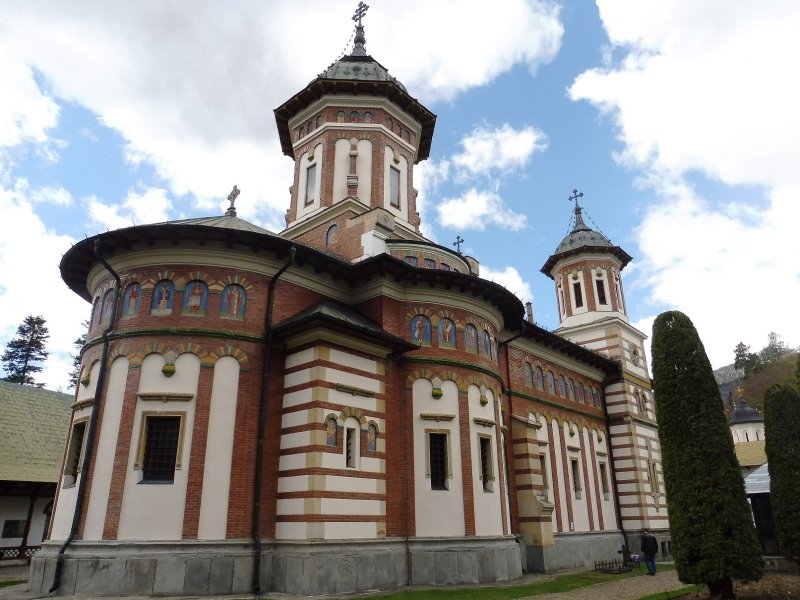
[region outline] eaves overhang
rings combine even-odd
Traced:
[[[582,254],[610,254],[616,257],[621,263],[620,270],[632,261],[632,257],[619,246],[582,246],[551,255],[547,260],[540,270],[544,274],[550,278],[554,279],[552,272],[556,264],[561,260]]]

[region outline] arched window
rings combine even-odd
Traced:
[[[322,116],[320,115],[316,117],[315,127],[318,128],[319,128],[322,122]]]
[[[574,383],[572,379],[567,380],[567,395],[570,400],[575,400],[575,388]]]
[[[645,416],[646,412],[645,399],[643,394],[637,391],[636,390],[635,395],[638,411]]]
[[[376,424],[371,422],[367,429],[367,450],[371,452],[377,451],[377,445],[378,429]]]
[[[424,260],[424,264],[425,268],[429,268],[431,269],[435,268],[435,262],[433,259],[425,258]]]
[[[364,113],[364,122],[367,123],[372,123],[373,119],[373,113],[372,113],[368,111]]]
[[[415,256],[407,255],[409,256],[405,256],[404,261],[405,262],[410,265],[416,267],[418,266],[418,258]]]
[[[101,314],[100,323],[106,323],[110,322],[113,302],[113,290],[108,290],[103,297],[102,307]]]
[[[327,446],[331,446],[333,447],[337,446],[337,431],[338,431],[336,418],[331,417],[326,420],[326,440]]]
[[[350,116],[350,122],[358,122],[359,118],[359,113],[356,111],[351,111]]]
[[[470,324],[467,324],[464,329],[464,344],[466,352],[477,353],[478,351],[478,336],[476,327]]]
[[[339,112],[338,110],[336,117],[336,121],[339,123],[343,123],[345,120],[345,112],[340,110]]]
[[[561,397],[566,397],[566,388],[565,379],[563,375],[559,375],[558,380],[558,395]]]
[[[554,377],[552,372],[548,370],[546,374],[547,390],[550,394],[555,394],[555,384]]]
[[[491,335],[487,329],[484,329],[482,335],[482,350],[483,354],[491,358],[492,354],[492,342]]]
[[[244,319],[246,304],[246,291],[242,286],[235,284],[230,284],[223,289],[220,310],[220,314],[222,318],[239,319]]]
[[[524,365],[524,371],[525,381],[526,385],[533,386],[533,370],[530,364],[526,362]]]
[[[441,263],[440,265],[440,269],[444,271],[449,271],[451,270],[449,265],[445,263]]]
[[[416,315],[411,322],[411,339],[421,345],[429,346],[431,345],[432,331],[430,320],[424,315]]]
[[[141,303],[141,286],[137,283],[131,283],[126,289],[123,298],[122,317],[130,317],[135,315],[139,312]]]
[[[175,288],[171,280],[160,280],[153,289],[151,309],[151,314],[164,315],[171,314],[173,305]]]
[[[182,304],[182,312],[184,315],[197,316],[202,316],[206,314],[208,295],[208,287],[206,283],[200,280],[195,280],[188,283],[184,289]]]
[[[444,318],[439,321],[438,331],[439,345],[440,348],[456,348],[456,328],[454,322],[450,319]]]
[[[582,383],[578,383],[577,391],[578,401],[581,403],[585,403],[585,389]]]
[[[389,130],[392,130],[393,128],[393,121],[392,119],[387,117],[386,121],[386,125]]]
[[[598,408],[602,407],[602,398],[600,390],[595,388],[593,392],[594,402],[595,407],[599,407]]]
[[[542,390],[544,389],[544,379],[543,372],[542,368],[537,366],[536,371],[536,379],[535,384],[537,389]]]
[[[360,432],[360,424],[357,419],[351,416],[346,418],[343,429],[343,450],[346,468],[359,468]]]
[[[300,127],[298,135],[298,139],[299,139],[305,136],[305,127]]]
[[[90,329],[94,325],[96,320],[100,321],[99,320],[99,309],[101,301],[99,297],[95,298],[90,319]]]
[[[339,228],[337,224],[332,224],[328,229],[326,233],[326,246],[331,246],[337,241]]]

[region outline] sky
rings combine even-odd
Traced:
[[[503,284],[534,306],[535,322],[551,330],[559,326],[553,282],[538,271],[572,226],[571,190],[579,189],[587,222],[635,257],[623,273],[629,321],[649,336],[654,317],[665,310],[682,310],[695,322],[714,368],[730,363],[739,340],[759,350],[774,330],[789,347],[800,345],[800,262],[795,244],[800,214],[800,3],[789,0],[742,1],[710,0],[637,1],[465,0],[372,0],[364,21],[367,51],[438,117],[430,157],[414,167],[424,234],[448,248],[459,235],[466,241],[461,249],[481,262],[481,276]],[[61,282],[58,265],[63,253],[84,236],[135,224],[222,214],[234,183],[243,191],[236,202],[239,216],[277,232],[288,204],[293,164],[280,150],[273,111],[351,47],[355,1],[325,0],[217,1],[141,0],[137,2],[5,0],[0,11],[0,348],[10,340],[27,314],[43,315],[48,322],[50,356],[39,379],[49,388],[67,390],[74,343],[91,308]]]

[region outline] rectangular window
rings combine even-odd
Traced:
[[[431,489],[436,490],[447,490],[448,468],[447,443],[447,433],[434,433],[432,432],[428,434],[429,466],[429,474],[431,481]]]
[[[26,520],[6,520],[3,525],[2,534],[0,537],[5,538],[20,538],[24,537],[24,533],[26,522]]]
[[[605,500],[609,500],[609,485],[608,478],[607,467],[605,463],[600,463],[599,466],[601,485],[603,496]]]
[[[573,289],[575,304],[576,307],[579,308],[583,306],[582,290],[581,289],[580,283],[573,283]]]
[[[140,455],[136,465],[142,470],[142,483],[174,483],[174,471],[180,467],[180,443],[182,439],[182,423],[183,419],[181,415],[142,415],[142,431],[140,439]]]
[[[494,478],[491,445],[491,437],[479,436],[480,462],[480,477],[483,483],[483,490],[486,492],[493,492],[493,482]]]
[[[316,166],[315,164],[308,167],[306,173],[306,188],[305,203],[306,205],[313,204],[316,199]]]
[[[576,500],[581,498],[582,487],[581,489],[580,474],[579,463],[578,459],[571,459],[571,467],[573,483],[573,488]]]
[[[87,420],[81,420],[73,424],[72,433],[64,467],[64,486],[74,485],[78,474],[81,470],[81,461],[83,454],[83,448],[87,424]]]
[[[540,471],[542,479],[542,485],[544,490],[547,490],[549,487],[549,483],[547,473],[546,456],[543,454],[539,454],[539,463]]]
[[[604,281],[601,279],[595,280],[598,298],[600,305],[607,305],[607,302]]]
[[[389,194],[391,207],[400,208],[400,171],[394,167],[390,167],[390,179]]]
[[[356,432],[355,428],[348,427],[346,430],[345,443],[345,449],[346,467],[355,468],[356,446]]]

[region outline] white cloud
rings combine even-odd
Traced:
[[[59,113],[58,107],[52,98],[42,93],[35,81],[32,70],[16,52],[10,47],[3,47],[0,39],[0,47],[4,48],[0,54],[0,72],[3,78],[3,91],[0,95],[0,146],[14,146],[28,141],[43,142],[47,139],[47,131],[56,125]]]
[[[73,202],[73,198],[69,191],[62,187],[44,186],[32,189],[29,191],[29,198],[32,203],[46,203],[61,206],[70,206]]]
[[[479,190],[472,188],[459,197],[443,199],[437,206],[438,222],[445,227],[483,231],[487,225],[495,225],[516,231],[524,228],[527,224],[527,218],[525,214],[516,213],[504,206],[503,202],[497,191]]]
[[[661,5],[616,0],[599,2],[601,16],[612,44],[623,59],[581,74],[568,91],[574,100],[587,100],[613,119],[624,147],[616,159],[643,174],[639,182],[653,190],[661,203],[646,211],[636,236],[640,247],[636,287],[651,286],[651,298],[657,305],[681,309],[694,320],[714,366],[728,364],[737,341],[759,346],[770,330],[781,333],[790,345],[799,343],[800,317],[788,306],[800,293],[800,268],[792,242],[796,235],[790,226],[800,219],[800,146],[796,141],[800,135],[800,80],[793,76],[800,67],[800,40],[793,31],[800,20],[800,4],[788,2],[761,4],[706,1]],[[741,191],[712,191],[714,201],[702,198],[686,176],[698,174],[727,185],[752,184],[766,187],[766,204],[760,191],[743,201]]]
[[[494,270],[485,265],[480,264],[480,277],[502,285],[517,296],[522,302],[533,301],[533,294],[530,285],[525,281],[517,270],[513,266],[508,266],[503,269]]]
[[[530,126],[517,130],[506,123],[493,129],[483,126],[475,128],[460,141],[463,152],[452,157],[452,162],[456,168],[460,170],[462,176],[485,175],[494,170],[507,171],[520,168],[525,165],[535,151],[543,151],[547,146],[547,139],[545,134]]]
[[[99,228],[116,229],[144,224],[162,222],[169,220],[169,210],[171,206],[166,190],[158,188],[150,188],[139,191],[130,190],[122,204],[118,205],[105,203],[97,197],[90,197],[85,200],[89,213],[91,227],[95,229]]]
[[[34,213],[30,202],[21,192],[0,188],[0,213],[4,216],[0,221],[0,271],[4,275],[0,284],[0,346],[4,348],[6,344],[16,333],[17,328],[27,315],[42,315],[46,320],[50,335],[48,346],[51,356],[37,380],[45,382],[49,389],[67,388],[70,367],[69,352],[74,351],[73,341],[81,335],[81,324],[89,315],[90,305],[68,290],[60,281],[58,265],[62,255],[74,241],[69,236],[59,235],[48,229]]]

